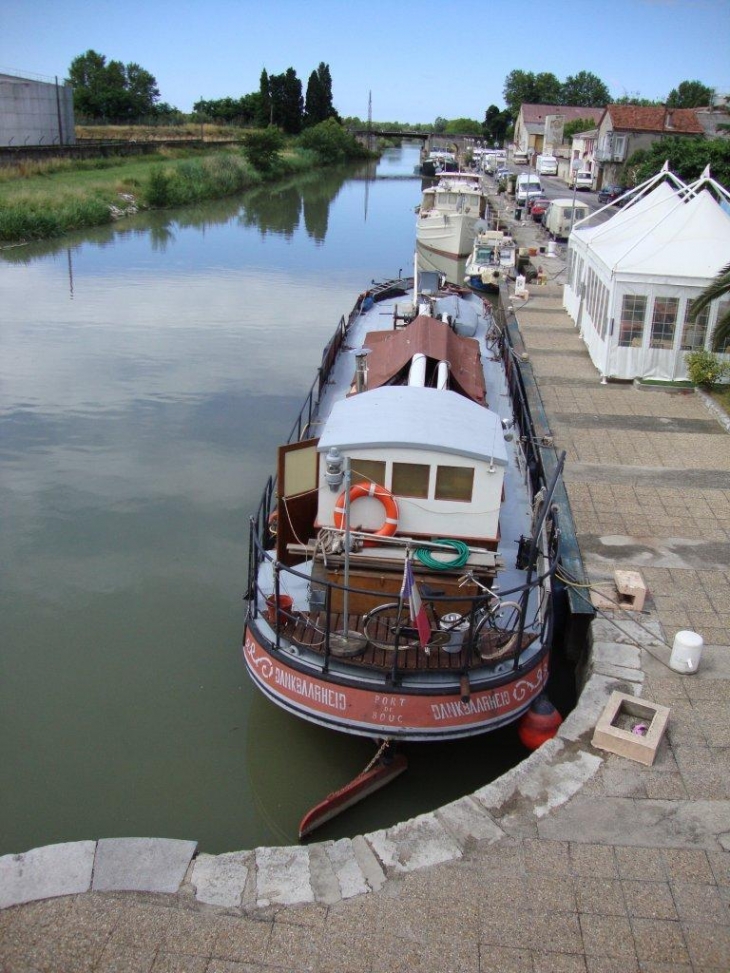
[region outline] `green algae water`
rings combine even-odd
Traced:
[[[0,605],[0,855],[55,842],[118,836],[193,838],[210,853],[295,841],[297,823],[307,808],[360,771],[374,751],[370,742],[330,733],[291,718],[254,693],[240,657],[249,519],[274,463],[277,443],[287,436],[336,323],[370,282],[412,272],[420,178],[414,177],[418,144],[388,151],[376,167],[314,173],[237,198],[138,217],[49,244],[0,250],[0,515],[2,526]],[[475,789],[524,755],[510,730],[458,746],[413,748],[409,773],[322,831],[323,838],[381,828]]]

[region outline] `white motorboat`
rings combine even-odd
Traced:
[[[485,221],[488,209],[487,190],[481,174],[472,172],[443,173],[436,183],[424,189],[418,213],[416,233],[418,243],[430,250],[443,255],[457,258],[468,256],[472,249],[475,233],[480,226],[486,227]]]
[[[474,241],[472,252],[465,266],[465,282],[477,291],[498,292],[500,285],[515,274],[517,249],[514,239],[502,230],[485,230],[477,232]]]

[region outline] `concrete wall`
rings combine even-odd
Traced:
[[[0,146],[46,145],[75,144],[73,103],[73,91],[72,87],[0,74]]]

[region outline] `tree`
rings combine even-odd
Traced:
[[[689,320],[695,320],[699,313],[713,301],[718,300],[730,293],[730,263],[723,267],[715,278],[692,304],[689,316]],[[712,334],[712,348],[716,351],[724,351],[730,339],[730,303],[718,318]]]
[[[563,131],[563,141],[569,141],[576,133],[588,131],[596,128],[596,122],[591,118],[579,118],[565,124]]]
[[[441,134],[445,132],[448,123],[447,119],[440,116],[437,116],[434,122],[433,127],[434,133]]]
[[[269,78],[266,69],[263,69],[260,76],[259,99],[255,120],[257,127],[264,128],[272,123],[271,104],[271,96]]]
[[[215,100],[206,100],[202,99],[193,105],[193,111],[207,120],[214,121],[225,124],[244,125],[253,125],[257,120],[259,114],[260,100],[260,92],[254,92],[237,99],[229,97]]]
[[[641,97],[639,92],[627,93],[618,98],[614,99],[612,103],[619,105],[629,105],[643,107],[654,107],[665,104],[662,100],[654,100]]]
[[[485,113],[485,117],[482,126],[482,133],[485,139],[491,143],[501,145],[504,143],[506,134],[511,124],[511,118],[508,110],[501,110],[494,104],[489,106]]]
[[[706,139],[701,137],[679,136],[669,136],[659,140],[646,149],[637,151],[625,163],[624,172],[629,178],[628,184],[637,184],[656,174],[667,160],[671,170],[687,182],[697,180],[708,164],[714,178],[727,189],[730,188],[730,142],[724,138]]]
[[[515,69],[508,74],[505,80],[503,91],[504,99],[511,117],[516,120],[522,103],[535,104],[560,104],[561,84],[554,74],[547,72],[536,74]]]
[[[693,108],[706,106],[711,103],[714,93],[713,89],[696,80],[681,82],[676,89],[671,90],[667,99],[667,107],[676,108]]]
[[[127,89],[130,101],[130,107],[138,117],[139,116],[149,113],[159,99],[160,95],[156,80],[151,74],[133,61],[126,68]]]
[[[309,78],[304,107],[304,124],[308,126],[316,125],[330,118],[340,119],[333,106],[332,95],[332,81],[329,66],[320,61],[317,71],[313,71]]]
[[[74,106],[77,112],[92,119],[130,122],[142,116],[155,113],[155,103],[159,100],[160,94],[155,78],[147,71],[134,62],[125,66],[121,61],[106,61],[106,57],[90,49],[86,53],[75,58],[69,68],[68,79],[74,89]]]
[[[482,136],[482,126],[477,120],[461,117],[462,118],[453,119],[448,122],[445,130],[445,134],[458,135],[469,135]]]
[[[611,102],[610,93],[605,83],[592,73],[584,70],[575,75],[567,77],[561,88],[560,103],[567,106],[604,107]]]
[[[269,89],[271,101],[271,123],[279,127],[287,134],[298,134],[302,128],[304,106],[301,81],[297,78],[295,70],[290,67],[282,74],[269,76]]]

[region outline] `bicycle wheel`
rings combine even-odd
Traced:
[[[521,611],[521,606],[515,602],[501,602],[488,612],[478,625],[475,635],[475,647],[478,654],[484,661],[497,661],[513,652],[516,647]]]
[[[396,602],[381,605],[369,612],[364,619],[364,633],[371,645],[386,651],[394,651],[397,643],[398,650],[404,650],[417,647],[420,643],[417,630],[410,622],[407,608]]]

